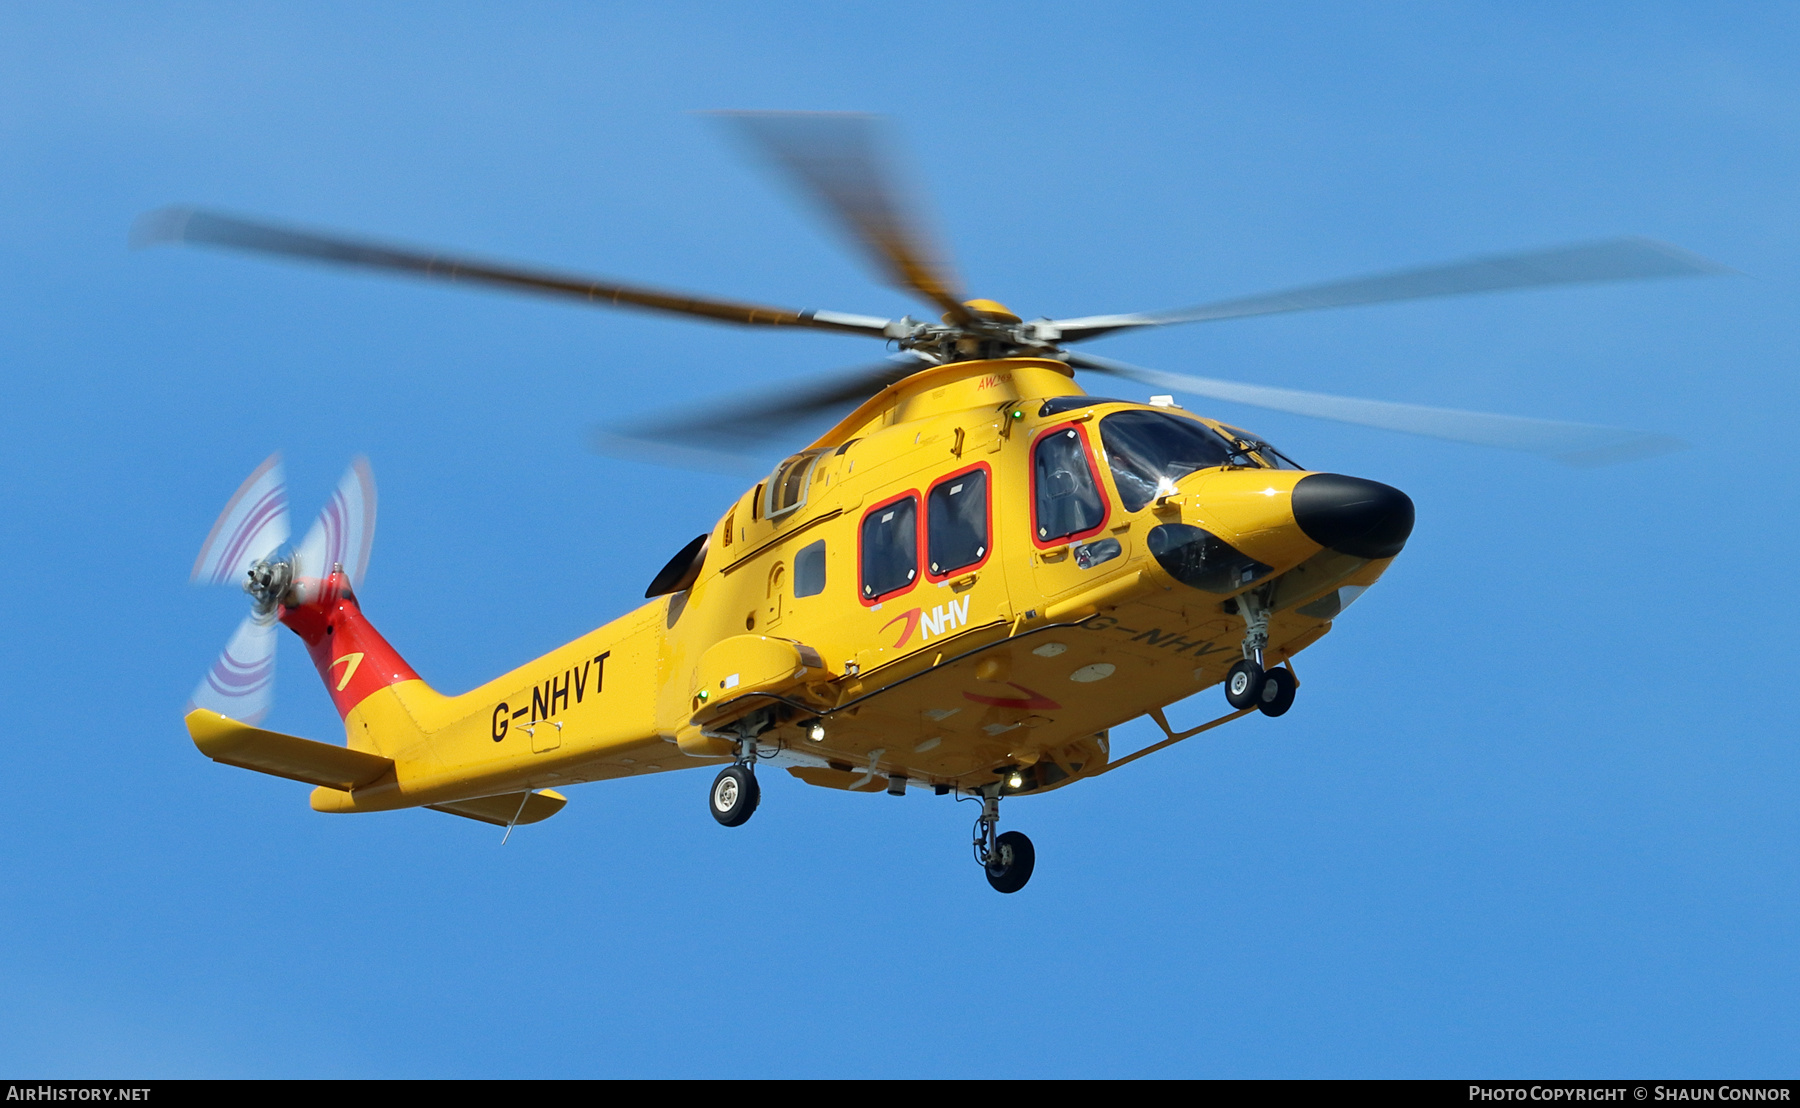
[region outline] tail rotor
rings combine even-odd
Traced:
[[[248,723],[261,722],[273,704],[278,619],[283,605],[298,605],[312,598],[333,568],[340,568],[353,590],[360,585],[368,562],[374,531],[377,493],[367,459],[356,457],[297,550],[288,545],[291,526],[280,455],[268,457],[233,495],[204,542],[190,577],[193,582],[210,585],[239,584],[252,601],[252,609],[190,697],[188,710],[205,709]]]

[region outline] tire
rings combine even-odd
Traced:
[[[1021,890],[1030,879],[1034,868],[1035,856],[1033,845],[1027,836],[1017,831],[1009,831],[998,835],[993,854],[986,868],[987,881],[997,891],[1010,894]]]
[[[1277,668],[1266,672],[1260,698],[1256,707],[1266,716],[1275,717],[1283,715],[1293,704],[1297,688],[1297,682],[1292,672],[1285,668]]]
[[[723,826],[732,827],[742,825],[753,815],[760,801],[760,788],[752,771],[747,766],[733,765],[725,768],[717,775],[709,792],[709,808],[715,820]]]
[[[1264,670],[1252,659],[1243,659],[1230,668],[1225,678],[1225,691],[1228,702],[1233,708],[1241,711],[1258,706],[1265,681]]]

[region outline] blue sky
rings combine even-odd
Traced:
[[[10,796],[0,810],[0,1070],[47,1075],[1033,1075],[1792,1075],[1800,1050],[1793,554],[1800,205],[1800,14],[1784,5],[608,5],[56,5],[0,8],[0,449]],[[860,339],[746,332],[191,251],[125,249],[139,211],[185,201],[769,302],[892,315],[911,309],[697,114],[710,108],[862,109],[892,115],[971,290],[1033,317],[1158,308],[1400,266],[1635,232],[1676,243],[1742,271],[1742,276],[1484,297],[1182,328],[1098,342],[1093,351],[1181,373],[1679,433],[1695,451],[1601,471],[1212,404],[1310,466],[1390,481],[1415,497],[1420,525],[1390,573],[1303,659],[1297,708],[1196,739],[1099,781],[1006,807],[1040,854],[1029,889],[996,896],[967,858],[968,805],[827,792],[773,774],[755,821],[727,832],[705,815],[703,771],[581,787],[559,817],[513,835],[431,812],[338,819],[309,812],[305,787],[209,763],[179,723],[182,701],[241,616],[242,599],[186,585],[193,553],[235,485],[271,450],[285,450],[297,513],[308,514],[356,451],[373,459],[383,510],[363,599],[371,618],[431,683],[457,692],[627,610],[669,554],[715,520],[740,483],[586,454],[590,425],[867,360]],[[290,640],[272,727],[335,740],[336,714]],[[1179,724],[1217,713],[1216,689],[1170,711]],[[1143,721],[1115,732],[1119,749],[1154,737]]]

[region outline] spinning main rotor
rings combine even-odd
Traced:
[[[266,223],[193,208],[166,208],[141,217],[132,237],[136,245],[173,242],[209,245],[753,326],[806,328],[865,335],[894,345],[900,353],[875,365],[837,372],[828,379],[722,404],[724,415],[710,421],[688,415],[607,435],[603,440],[660,444],[715,454],[749,454],[807,418],[854,405],[927,365],[1011,356],[1051,357],[1081,369],[1193,395],[1342,422],[1547,455],[1573,465],[1605,464],[1684,448],[1679,439],[1614,428],[1335,396],[1154,370],[1067,349],[1067,345],[1130,329],[1514,289],[1729,272],[1726,268],[1668,244],[1628,237],[1399,271],[1164,311],[1024,320],[994,300],[968,299],[943,255],[905,204],[881,152],[880,122],[871,115],[827,113],[720,113],[721,118],[845,230],[888,284],[913,294],[942,313],[938,322],[764,306],[402,247]]]

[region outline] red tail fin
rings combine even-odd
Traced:
[[[344,574],[335,568],[315,595],[297,607],[282,607],[279,619],[302,638],[340,714],[344,718],[369,695],[399,682],[419,679],[416,673],[366,620]]]

